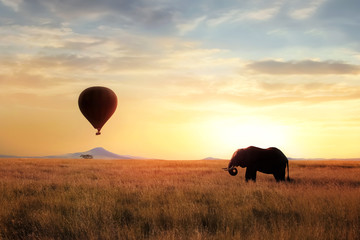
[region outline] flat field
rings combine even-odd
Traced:
[[[239,169],[239,174],[234,177],[220,169],[227,166],[227,161],[175,161],[153,160],[80,160],[58,159],[0,159],[0,239],[239,239],[360,239],[360,161],[290,161],[290,172],[291,182],[277,183],[271,175],[258,173],[257,183],[244,181],[244,169]]]

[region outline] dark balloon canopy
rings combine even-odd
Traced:
[[[110,89],[105,87],[95,86],[96,87],[91,87],[84,90],[79,96],[78,103],[80,110],[87,120],[91,123],[94,128],[98,130],[97,135],[101,135],[100,131],[103,126],[113,114],[115,112],[117,105],[117,98],[115,93]]]

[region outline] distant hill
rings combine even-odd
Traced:
[[[224,159],[211,157],[207,157],[202,160],[226,160]]]
[[[0,158],[53,158],[78,159],[82,159],[81,155],[90,155],[95,159],[148,159],[150,158],[128,155],[122,155],[116,154],[105,149],[101,147],[97,147],[90,150],[82,152],[77,152],[58,155],[38,156],[24,156],[4,155],[0,155]],[[289,157],[290,162],[292,160],[314,160],[318,161],[325,160],[345,160],[360,161],[360,158],[346,158],[342,159],[318,158],[293,158]],[[216,160],[228,160],[230,159],[226,159],[211,157],[207,157],[201,160],[209,160],[207,161]]]
[[[0,155],[0,158],[16,158],[16,156],[8,155]]]
[[[80,159],[82,154],[83,155],[92,155],[93,159],[147,159],[143,157],[142,157],[127,155],[119,155],[111,152],[101,147],[97,147],[87,151],[71,153],[59,155],[39,156],[16,156],[4,155],[0,155],[0,158],[59,158],[76,159]]]

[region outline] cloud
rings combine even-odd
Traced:
[[[268,20],[272,18],[278,13],[279,9],[279,7],[275,6],[277,7],[272,7],[268,8],[251,10],[235,9],[226,12],[221,14],[218,16],[208,20],[207,22],[209,26],[215,27],[221,24],[228,23],[233,23],[240,22],[246,20],[263,21]]]
[[[12,9],[16,12],[19,10],[19,6],[22,2],[22,0],[0,0],[1,3],[6,6],[11,8]]]
[[[299,7],[298,9],[290,11],[289,14],[292,18],[299,20],[307,19],[308,18],[315,14],[315,12],[327,1],[325,0],[315,0],[308,2],[308,5],[303,7]]]
[[[181,23],[177,25],[178,30],[180,35],[185,35],[187,33],[192,31],[198,27],[206,18],[206,16],[202,16],[192,20],[185,23]]]
[[[67,0],[52,0],[46,1],[28,0],[23,2],[19,0],[15,3],[19,13],[15,17],[12,13],[1,16],[18,25],[26,25],[30,27],[36,25],[47,26],[53,29],[58,29],[63,24],[68,24],[68,28],[78,33],[96,35],[102,38],[100,31],[93,31],[100,26],[106,26],[121,29],[129,33],[140,33],[144,36],[163,36],[167,34],[175,34],[183,36],[191,32],[190,37],[206,41],[209,46],[217,48],[226,48],[239,49],[241,45],[246,49],[261,49],[265,51],[276,50],[290,45],[325,46],[344,46],[350,48],[359,47],[358,41],[359,35],[356,12],[358,3],[354,0],[349,0],[349,4],[342,4],[332,0],[298,1],[279,0],[270,2],[265,0],[253,1],[249,0],[239,1],[234,0],[223,2],[199,0],[195,2],[187,0],[181,1],[146,0],[111,0],[95,1],[77,0],[73,1]],[[314,28],[321,32],[323,36],[305,35],[304,33]],[[274,33],[276,29],[282,29],[287,33],[282,35],[266,34],[270,32]],[[49,40],[49,44],[56,44],[56,39],[50,35]],[[336,13],[337,8],[344,14]],[[349,44],[347,37],[353,41]],[[1,0],[8,3],[8,0]],[[6,37],[6,33],[1,35]]]
[[[162,1],[132,0],[112,0],[94,1],[78,0],[74,1],[68,0],[51,0],[49,1],[37,2],[33,4],[23,4],[23,11],[30,15],[34,15],[39,14],[56,17],[60,21],[64,21],[73,23],[87,21],[92,25],[96,25],[100,23],[108,25],[124,27],[128,29],[133,28],[140,28],[144,30],[149,28],[153,31],[161,31],[168,28],[168,26],[173,25],[177,12],[171,4]],[[41,13],[33,7],[38,4],[37,8],[41,9]]]
[[[279,9],[278,7],[270,7],[272,8],[263,9],[255,11],[247,12],[249,13],[244,14],[244,18],[247,19],[257,20],[261,21],[270,19],[276,15],[278,13]]]
[[[0,47],[8,47],[13,50],[22,49],[21,52],[23,53],[32,50],[28,47],[38,47],[43,48],[48,47],[57,48],[62,47],[64,43],[68,37],[76,35],[71,29],[66,27],[54,28],[46,26],[32,26],[12,25],[0,27],[0,35],[3,35],[0,43]]]
[[[311,60],[295,61],[284,62],[280,61],[270,60],[260,61],[251,63],[247,65],[247,69],[257,73],[276,75],[285,75],[292,74],[296,75],[301,74],[317,75],[328,74],[333,74],[337,75],[344,74],[360,74],[360,66],[336,61],[315,61]]]
[[[7,75],[4,74],[0,75],[0,83],[2,86],[6,86],[7,89],[15,87],[15,88],[30,89],[42,89],[60,85],[61,84],[60,79],[51,79],[41,76],[42,75],[31,74],[24,72],[17,72]]]
[[[198,92],[194,91],[195,87],[192,88],[193,92],[188,91],[188,94],[183,96],[179,95],[175,95],[166,101],[172,101],[179,105],[199,111],[211,109],[222,114],[233,114],[239,111],[238,108],[245,107],[249,107],[259,111],[259,108],[293,104],[311,105],[316,104],[325,104],[330,102],[349,101],[355,101],[359,99],[360,95],[360,87],[349,85],[344,85],[340,83],[287,83],[270,83],[259,81],[256,83],[249,84],[243,83],[234,83],[229,82],[222,85],[218,85],[216,89],[212,88],[211,84],[199,86]],[[232,91],[224,91],[221,89],[228,89],[232,86]],[[222,106],[217,109],[213,106]]]

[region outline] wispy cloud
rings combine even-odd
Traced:
[[[185,107],[199,111],[207,109],[213,111],[213,113],[222,114],[235,114],[243,107],[248,107],[258,111],[264,108],[279,107],[282,105],[286,107],[293,104],[307,105],[318,104],[330,104],[334,102],[341,102],[356,101],[360,96],[360,87],[348,84],[330,83],[305,83],[301,84],[297,83],[268,83],[264,81],[258,81],[257,83],[247,84],[243,82],[238,84],[234,83],[229,84],[218,85],[216,90],[210,86],[202,86],[202,90],[190,92],[185,96],[173,96],[167,101],[172,101]],[[231,86],[234,91],[222,91],[223,88],[228,88]],[[224,106],[219,108],[209,107],[209,103],[212,106]],[[242,89],[246,87],[246,91]],[[192,89],[194,90],[194,85]]]
[[[270,7],[272,8],[263,9],[255,11],[248,12],[243,15],[244,19],[258,20],[261,21],[270,19],[275,16],[278,12],[279,11],[279,7]]]
[[[11,88],[12,89],[42,89],[51,87],[56,86],[63,83],[63,81],[57,81],[62,79],[50,79],[41,75],[31,74],[24,72],[12,72],[14,73],[8,75],[2,74],[0,76],[0,84],[7,87],[7,89]]]
[[[277,7],[272,7],[268,8],[252,10],[234,9],[224,13],[222,13],[218,16],[208,20],[207,22],[209,26],[215,27],[221,24],[228,23],[235,23],[248,20],[261,21],[269,20],[270,19],[274,17],[278,12],[280,8],[276,6]]]
[[[326,74],[360,74],[360,66],[336,61],[315,61],[311,60],[293,61],[286,62],[271,60],[267,60],[265,61],[260,61],[251,63],[247,65],[247,68],[257,73],[270,74],[278,75],[297,74],[319,75]]]
[[[194,30],[195,29],[206,19],[206,16],[202,16],[195,19],[189,21],[185,23],[181,23],[177,25],[178,30],[180,35],[183,35]]]
[[[11,8],[12,9],[17,12],[19,9],[19,5],[24,1],[20,0],[0,0],[0,2],[6,6]]]
[[[44,26],[36,26],[14,25],[9,25],[5,26],[0,26],[0,34],[3,36],[1,42],[1,46],[11,46],[11,51],[16,51],[22,49],[22,54],[27,52],[23,46],[30,46],[43,48],[50,47],[57,48],[63,46],[66,41],[66,38],[72,35],[76,35],[70,28],[64,27],[59,28],[55,28]]]
[[[325,0],[313,0],[315,1],[310,1],[304,6],[297,6],[297,9],[293,10],[290,10],[289,14],[292,18],[300,20],[306,19],[312,16],[317,11],[319,7],[327,1]]]

